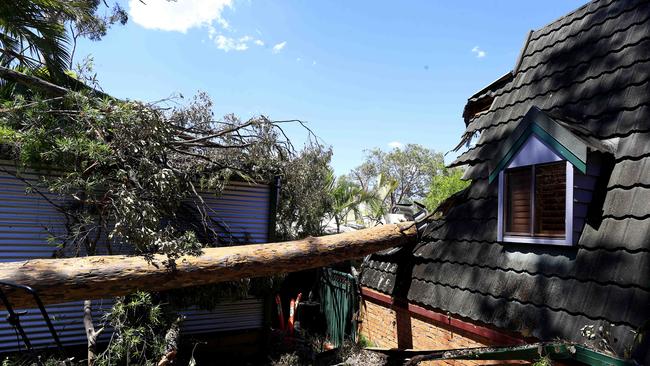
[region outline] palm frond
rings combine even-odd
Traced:
[[[92,16],[92,12],[86,2],[59,0],[14,0],[0,2],[0,63],[4,66],[24,66],[34,69],[45,66],[52,78],[62,78],[69,64],[70,56],[70,40],[65,28],[65,22]]]

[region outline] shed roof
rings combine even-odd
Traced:
[[[472,181],[442,220],[431,222],[419,245],[388,255],[374,254],[365,264],[361,280],[364,285],[394,296],[405,296],[412,302],[461,317],[543,339],[558,338],[587,343],[579,329],[591,324],[612,324],[610,345],[621,355],[633,343],[634,331],[650,320],[650,2],[638,0],[596,0],[530,34],[512,79],[493,93],[495,99],[489,111],[479,114],[468,122],[465,137],[480,133],[478,143],[459,157],[452,165],[469,165],[465,177]],[[502,146],[514,133],[533,106],[560,125],[569,130],[585,144],[614,152],[610,170],[600,174],[600,205],[588,219],[576,246],[567,247],[497,243],[497,184],[488,183],[492,165],[499,161]],[[607,144],[616,139],[618,144]]]

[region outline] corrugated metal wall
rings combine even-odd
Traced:
[[[11,162],[0,160],[0,262],[15,261],[36,258],[51,258],[57,249],[56,244],[47,239],[65,233],[65,216],[53,207],[49,200],[57,204],[64,203],[58,196],[47,193],[43,195],[28,190],[30,185],[37,186],[40,175],[33,171],[20,172],[21,180],[15,177],[16,170]],[[270,187],[266,185],[254,185],[233,181],[218,198],[208,192],[199,192],[213,211],[211,216],[229,229],[239,241],[249,243],[265,243],[269,238]],[[200,333],[261,328],[263,319],[262,301],[258,299],[248,299],[242,301],[220,303],[214,311],[192,309],[185,311],[186,319],[182,327],[185,333]],[[47,307],[49,315],[64,345],[84,344],[86,339],[82,323],[82,301]],[[21,321],[33,345],[40,347],[55,346],[38,309],[31,309],[21,316]],[[6,311],[0,311],[0,352],[16,350],[23,346],[12,327],[6,322]],[[101,308],[110,308],[111,300],[94,301],[95,319],[101,318]]]

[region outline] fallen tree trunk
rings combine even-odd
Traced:
[[[45,304],[60,303],[69,301],[95,299],[126,295],[140,290],[149,291],[161,291],[185,287],[209,284],[249,277],[260,277],[320,267],[334,263],[361,257],[387,248],[414,243],[417,239],[417,230],[413,222],[392,224],[346,233],[279,243],[260,244],[204,249],[201,256],[184,256],[176,260],[175,266],[171,268],[164,263],[167,258],[159,254],[150,261],[141,256],[95,256],[79,258],[53,259],[42,259],[5,263],[0,266],[0,281],[29,286],[36,290]],[[26,292],[7,287],[2,287],[13,306],[19,308],[34,307],[33,298]]]

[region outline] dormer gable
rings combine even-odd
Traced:
[[[611,145],[587,135],[583,135],[568,125],[555,120],[537,108],[533,106],[512,133],[501,145],[490,164],[489,182],[498,181],[498,225],[497,236],[499,241],[504,242],[539,244],[572,245],[577,241],[583,229],[588,209],[600,170],[600,160],[591,153],[610,153],[614,150]]]

